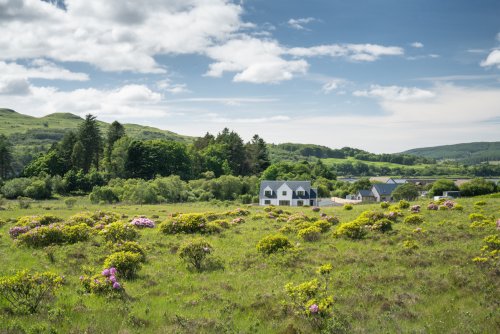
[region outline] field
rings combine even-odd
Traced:
[[[125,222],[141,214],[160,222],[166,220],[174,213],[212,212],[224,216],[227,211],[236,212],[237,205],[186,204],[141,206],[135,205],[94,205],[80,198],[73,208],[67,208],[62,200],[37,202],[27,209],[19,209],[15,201],[6,203],[0,217],[5,223],[0,226],[0,276],[11,275],[17,270],[48,271],[64,276],[64,283],[52,298],[44,302],[36,314],[17,313],[6,300],[0,298],[0,333],[310,333],[314,332],[339,333],[500,333],[500,272],[498,261],[473,262],[480,255],[484,237],[499,234],[494,222],[500,217],[500,200],[486,197],[483,205],[474,205],[480,199],[460,199],[463,210],[426,210],[428,201],[421,201],[422,211],[424,223],[416,225],[404,223],[401,216],[386,233],[370,231],[364,239],[356,240],[334,236],[340,224],[335,224],[316,241],[306,242],[293,233],[286,233],[295,249],[267,256],[257,252],[256,245],[264,236],[277,233],[286,223],[281,219],[302,211],[309,217],[319,219],[321,213],[338,217],[341,223],[352,221],[363,211],[374,210],[387,213],[395,208],[382,209],[377,204],[356,206],[350,211],[339,208],[324,208],[318,213],[309,208],[290,208],[278,220],[270,218],[262,207],[242,207],[251,213],[242,217],[244,222],[229,226],[221,232],[203,236],[213,246],[212,261],[200,271],[188,268],[178,255],[180,244],[199,235],[161,233],[160,228],[140,229],[138,243],[145,248],[147,259],[134,279],[122,279],[123,289],[120,294],[102,296],[85,293],[79,278],[86,271],[100,273],[112,246],[96,233],[88,241],[37,248],[18,245],[8,234],[20,216],[50,214],[66,219],[79,212],[101,210],[117,212]],[[332,318],[320,324],[312,315],[294,315],[284,287],[288,283],[298,284],[315,279],[317,267],[325,264],[332,264],[328,294],[333,295]],[[481,213],[489,219],[482,227],[471,227],[470,213]],[[405,217],[411,215],[408,209],[401,209]]]

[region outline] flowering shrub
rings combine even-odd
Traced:
[[[390,204],[387,202],[382,202],[381,201],[380,206],[382,209],[386,209],[389,208]]]
[[[410,224],[415,225],[420,224],[424,222],[424,220],[422,216],[417,214],[413,214],[413,215],[408,216],[402,221],[406,224]]]
[[[321,236],[321,229],[315,226],[310,226],[312,227],[305,228],[298,231],[298,236],[304,240],[310,242],[319,240]]]
[[[314,222],[312,226],[320,229],[321,233],[324,233],[331,229],[332,224],[326,220],[319,220],[315,222]]]
[[[16,226],[26,226],[30,228],[33,228],[39,226],[44,226],[52,224],[61,222],[64,221],[60,218],[52,215],[43,215],[41,216],[24,216],[19,218],[16,223]]]
[[[484,263],[497,266],[500,265],[500,237],[497,235],[489,235],[483,239],[483,246],[481,249],[481,255],[473,259],[474,262],[480,263]]]
[[[446,207],[448,209],[453,209],[453,208],[456,204],[455,202],[450,200],[447,200],[442,203],[442,206]]]
[[[189,240],[183,243],[179,249],[178,253],[181,259],[182,259],[189,265],[193,266],[197,271],[201,271],[208,255],[213,251],[212,245],[202,238],[196,238],[198,239]]]
[[[371,230],[380,232],[384,233],[388,231],[392,230],[392,223],[389,219],[383,218],[385,219],[378,220],[372,224],[370,226]]]
[[[112,242],[127,241],[131,241],[136,239],[139,237],[139,233],[134,229],[132,225],[125,223],[121,221],[118,221],[105,226],[104,229],[99,233],[104,237],[106,241]]]
[[[353,209],[353,206],[350,204],[344,204],[343,207],[343,209],[349,211]]]
[[[212,222],[211,223],[225,229],[228,229],[230,227],[230,223],[226,220],[216,220]]]
[[[114,244],[113,251],[114,252],[131,252],[140,255],[140,260],[141,262],[145,262],[146,258],[146,252],[144,248],[138,243],[134,241],[124,241],[126,242]]]
[[[6,299],[7,302],[15,309],[21,312],[36,313],[41,304],[45,302],[63,283],[63,278],[51,272],[40,273],[36,272],[31,274],[26,270],[17,272],[14,276],[6,276],[0,278],[0,296]]]
[[[90,233],[90,228],[84,224],[73,226],[68,226],[60,224],[52,224],[48,226],[38,226],[24,233],[16,235],[18,242],[27,246],[37,248],[55,244],[74,243],[87,240]]]
[[[80,276],[80,281],[84,289],[87,293],[91,293],[100,295],[121,293],[123,290],[123,286],[118,280],[118,270],[112,266],[111,268],[106,268],[99,274],[94,275],[90,277],[85,275]]]
[[[411,213],[420,213],[421,208],[420,205],[412,205],[410,209]]]
[[[321,217],[322,222],[323,221],[326,221],[331,224],[334,225],[334,224],[338,224],[340,221],[338,217],[325,215]]]
[[[417,242],[413,240],[406,240],[402,242],[403,250],[407,253],[411,253],[415,250],[419,248],[419,246]]]
[[[367,220],[371,223],[373,223],[385,217],[385,214],[382,212],[372,211],[364,211],[357,217],[363,219],[369,219]]]
[[[154,228],[155,226],[155,222],[145,217],[140,217],[138,218],[134,218],[131,222],[130,224],[140,228]]]
[[[162,233],[167,234],[173,234],[184,233],[188,234],[199,233],[205,234],[218,233],[222,231],[221,227],[217,224],[207,222],[207,220],[204,214],[180,214],[172,219],[167,221],[160,224],[160,229]]]
[[[114,267],[119,272],[126,278],[133,278],[141,266],[142,259],[141,255],[130,251],[120,251],[112,254],[108,256],[105,260],[104,265],[106,268],[110,268]]]
[[[367,230],[365,226],[369,225],[370,221],[366,218],[358,218],[350,222],[340,224],[334,234],[335,237],[346,237],[352,239],[361,239],[365,237],[367,233]]]
[[[84,223],[91,227],[100,224],[107,225],[117,221],[121,218],[119,214],[112,212],[108,212],[99,210],[93,213],[91,212],[83,212],[76,214],[72,216],[67,220],[67,224],[74,225]]]
[[[403,216],[403,213],[397,210],[395,211],[391,211],[387,213],[384,214],[384,218],[391,220],[392,222],[396,222],[398,218]]]
[[[455,203],[452,209],[453,210],[459,211],[463,211],[464,207],[463,209],[463,206],[457,203]]]
[[[475,213],[471,213],[469,216],[469,220],[472,222],[477,222],[484,221],[488,220],[488,218],[482,214]]]
[[[320,208],[315,206],[316,207],[312,207],[311,210],[314,212],[319,212],[320,210]]]
[[[398,205],[400,209],[406,209],[410,207],[410,203],[408,201],[404,200],[400,200]]]
[[[236,225],[240,224],[245,223],[245,220],[243,218],[240,217],[233,219],[231,222],[232,225]]]
[[[245,209],[239,208],[233,209],[235,210],[225,212],[224,215],[229,216],[248,216],[250,213],[250,211]]]
[[[258,251],[266,255],[267,255],[281,251],[285,251],[285,250],[293,247],[288,238],[284,236],[280,235],[269,235],[260,240],[257,244],[256,247]]]
[[[438,204],[437,204],[433,202],[432,202],[428,204],[427,209],[430,210],[438,210],[439,207]]]
[[[290,215],[287,219],[287,222],[301,222],[305,221],[307,222],[312,221],[312,219],[308,217],[308,216],[301,212]]]
[[[28,232],[30,230],[29,226],[15,226],[9,229],[9,235],[13,238],[15,239],[16,238],[21,234]]]

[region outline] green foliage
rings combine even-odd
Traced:
[[[103,230],[100,233],[106,241],[114,243],[126,241],[133,241],[139,237],[139,233],[131,224],[120,221],[117,221],[105,226]]]
[[[444,179],[440,179],[433,183],[431,188],[429,192],[429,196],[442,196],[444,191],[455,191],[459,190],[458,188],[452,180]]]
[[[27,187],[31,185],[31,179],[27,178],[17,178],[10,180],[6,181],[4,185],[2,186],[1,191],[5,198],[12,199],[16,198],[20,196],[24,196],[24,191]]]
[[[14,309],[21,312],[36,313],[41,305],[48,301],[49,297],[53,295],[56,290],[62,285],[63,281],[61,277],[53,273],[49,272],[40,273],[36,272],[31,274],[26,270],[17,272],[14,276],[5,276],[0,278],[0,296],[4,298]]]
[[[468,182],[464,183],[459,187],[461,196],[476,196],[489,194],[493,193],[497,191],[497,187],[494,182],[488,181],[482,178],[476,178]]]
[[[114,203],[119,201],[118,197],[114,193],[112,188],[108,186],[102,186],[104,187],[95,186],[89,196],[90,201],[93,203],[98,203],[102,202],[107,203]]]
[[[406,183],[400,185],[392,192],[391,196],[396,200],[409,200],[407,201],[415,200],[419,195],[419,190],[417,186],[413,183]]]
[[[27,226],[31,228],[48,225],[61,222],[63,221],[63,219],[59,217],[53,215],[45,214],[46,215],[32,216],[23,216],[18,218],[16,222],[16,226]]]
[[[146,251],[143,246],[142,246],[138,243],[134,241],[124,241],[126,242],[122,242],[115,244],[114,243],[113,250],[115,252],[131,252],[140,255],[140,259],[142,263],[146,261]]]
[[[343,207],[343,209],[349,211],[353,209],[353,205],[349,204],[344,204]]]
[[[53,224],[46,226],[36,227],[16,237],[20,245],[37,248],[66,243],[75,243],[87,240],[90,234],[90,228],[84,224],[70,226],[61,224]]]
[[[365,218],[358,218],[350,222],[340,224],[336,231],[335,230],[334,236],[339,237],[344,237],[352,239],[360,239],[364,238],[367,234],[367,229],[364,227],[369,224],[369,220]]]
[[[398,204],[398,207],[401,209],[406,209],[410,207],[410,203],[408,201],[404,200],[400,200]]]
[[[424,220],[423,216],[417,214],[413,214],[404,218],[403,223],[408,224],[414,225],[421,224],[425,221]]]
[[[315,226],[310,226],[312,227],[305,228],[298,231],[298,236],[304,240],[310,242],[319,240],[321,236],[322,231],[319,227]]]
[[[77,201],[77,199],[75,198],[66,198],[64,201],[64,203],[68,209],[69,209],[73,208]]]
[[[141,267],[141,262],[143,262],[143,257],[139,254],[134,252],[128,251],[121,251],[110,254],[105,260],[103,265],[107,268],[115,267],[122,277],[128,278],[134,278]]]
[[[0,136],[0,179],[4,180],[13,174],[12,164],[14,160],[12,152],[13,146],[6,136],[2,133]]]
[[[385,218],[376,221],[371,225],[371,229],[374,231],[378,231],[384,233],[388,231],[392,230],[392,224],[391,220]]]
[[[382,202],[381,201],[380,206],[382,209],[386,209],[389,208],[390,204],[387,202]]]
[[[198,271],[202,271],[204,263],[206,262],[207,257],[213,250],[212,245],[202,238],[198,238],[194,239],[188,240],[181,245],[178,251],[179,257],[184,260],[187,264],[192,266]]]
[[[257,244],[256,247],[258,251],[266,255],[287,250],[288,249],[293,247],[291,243],[287,237],[280,235],[269,235],[260,240]]]
[[[184,233],[188,234],[201,233],[203,234],[218,233],[221,231],[221,227],[217,224],[208,222],[206,216],[203,214],[182,214],[175,217],[160,224],[160,229],[162,233],[167,234],[173,234]]]
[[[30,208],[32,202],[33,202],[31,198],[19,196],[18,198],[17,196],[17,202],[20,209],[26,209]]]

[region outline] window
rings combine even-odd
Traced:
[[[265,191],[265,196],[267,197],[271,197],[272,195],[272,191],[268,190]]]
[[[305,192],[303,191],[297,191],[297,195],[302,197],[303,196],[305,195]]]
[[[287,191],[282,191],[282,195],[285,196],[287,195]]]
[[[279,206],[290,206],[290,201],[286,200],[280,200],[279,202]]]
[[[297,206],[303,206],[304,205],[302,200],[298,200],[297,202]]]
[[[265,200],[264,203],[266,205],[270,205],[271,203],[271,201],[269,200]]]

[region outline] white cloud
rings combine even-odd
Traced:
[[[374,61],[378,59],[382,56],[392,56],[403,55],[404,51],[402,48],[393,46],[385,46],[373,44],[332,44],[330,45],[323,45],[306,48],[300,47],[291,48],[286,52],[289,54],[298,57],[314,57],[321,56],[340,57],[344,57],[354,61]]]
[[[500,49],[496,49],[490,52],[490,53],[485,60],[484,60],[479,64],[483,67],[486,67],[495,66],[500,69]]]
[[[234,124],[248,124],[273,123],[273,124],[285,122],[290,120],[289,116],[280,115],[268,117],[243,118],[232,118],[220,117],[216,114],[209,114],[209,121],[213,123]]]
[[[424,47],[423,43],[419,42],[415,42],[411,43],[411,46],[415,48],[422,48]]]
[[[297,30],[302,30],[307,29],[303,26],[311,22],[318,21],[314,18],[312,17],[308,17],[306,18],[302,18],[294,19],[292,18],[287,22],[289,27],[290,27]]]
[[[415,100],[428,99],[434,97],[435,95],[433,92],[414,87],[387,86],[371,85],[369,90],[362,90],[354,91],[353,94],[354,96],[363,97],[372,97],[390,101],[404,101]]]
[[[334,79],[329,79],[328,81],[324,83],[322,87],[322,91],[324,94],[328,94],[332,92],[337,90],[347,82],[343,79],[332,78]]]
[[[36,59],[31,61],[29,66],[25,66],[12,62],[8,62],[0,61],[0,71],[3,77],[30,78],[56,80],[85,81],[89,80],[89,76],[84,73],[80,73],[72,72],[44,59]]]
[[[168,79],[161,80],[156,83],[156,86],[161,90],[168,92],[172,94],[178,94],[188,93],[192,92],[188,89],[186,84],[178,84],[172,83],[172,80],[167,78]]]
[[[0,95],[24,96],[30,93],[30,86],[28,81],[24,78],[2,78],[0,81]],[[8,105],[7,103],[3,105]]]
[[[281,56],[285,54],[286,50],[273,40],[263,40],[244,36],[239,39],[233,39],[222,45],[212,47],[207,50],[208,56],[215,60],[215,63],[210,64],[207,76],[218,77],[222,76],[224,72],[238,72],[232,79],[236,82],[267,83],[277,83],[281,81],[292,79],[295,75],[306,73],[309,65],[305,60],[286,60]]]

